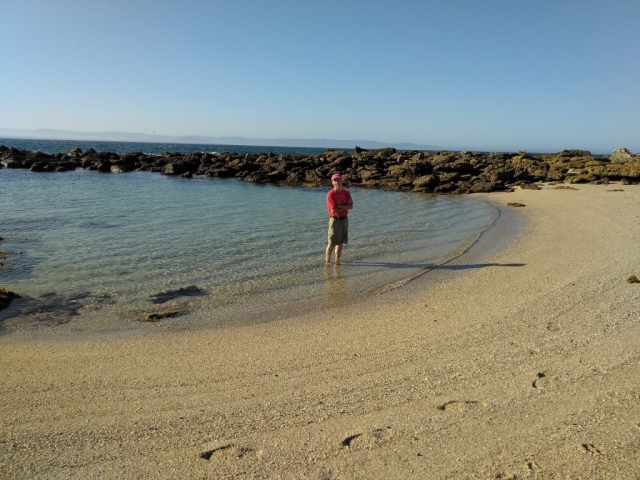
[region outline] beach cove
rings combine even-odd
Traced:
[[[0,343],[2,390],[0,476],[11,478],[561,478],[635,478],[640,470],[640,357],[637,346],[640,335],[640,288],[626,279],[640,270],[638,254],[640,187],[624,185],[577,185],[569,189],[547,184],[541,189],[480,195],[506,212],[516,208],[528,222],[513,243],[486,258],[474,247],[440,272],[436,271],[400,288],[361,302],[267,323],[125,338],[72,342]]]
[[[5,207],[0,215],[0,254],[7,252],[0,268],[0,286],[23,296],[0,312],[0,335],[20,336],[21,340],[62,340],[81,337],[119,335],[126,331],[152,332],[236,323],[261,322],[324,306],[329,302],[343,304],[402,283],[431,267],[447,262],[468,248],[498,218],[497,208],[466,196],[448,196],[352,188],[359,209],[352,217],[352,245],[340,268],[322,269],[327,227],[326,188],[280,187],[226,179],[183,179],[137,171],[118,176],[80,169],[71,172],[39,173],[24,170],[0,169],[0,201]]]

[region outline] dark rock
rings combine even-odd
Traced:
[[[442,184],[453,182],[454,182],[460,179],[460,175],[456,172],[448,172],[443,172],[438,174],[439,182]]]
[[[361,182],[366,181],[372,180],[376,180],[380,178],[380,174],[377,170],[364,168],[359,170],[359,174]]]
[[[0,165],[10,168],[30,168],[35,171],[52,172],[71,170],[78,167],[105,172],[127,172],[135,169],[188,178],[195,174],[221,178],[234,177],[249,182],[282,185],[329,186],[330,175],[336,171],[342,174],[346,185],[393,190],[460,194],[484,191],[504,190],[506,184],[520,185],[524,188],[542,181],[564,181],[571,183],[619,181],[632,182],[640,181],[640,163],[637,156],[624,149],[618,149],[611,157],[594,157],[587,150],[564,150],[558,153],[531,155],[524,151],[515,153],[493,152],[488,155],[481,152],[441,152],[397,151],[392,148],[369,150],[358,147],[355,152],[330,149],[319,155],[284,155],[223,152],[219,154],[193,152],[185,154],[166,152],[159,156],[135,152],[119,155],[113,152],[97,152],[93,149],[72,149],[66,154],[50,155],[4,147],[0,152]]]
[[[434,192],[435,193],[451,193],[457,190],[458,185],[454,182],[447,182],[449,183],[444,183],[439,185],[435,187]]]
[[[39,299],[25,299],[26,306],[21,310],[20,314],[26,316],[33,316],[36,320],[40,320],[55,324],[68,323],[72,317],[79,315],[82,309],[90,308],[92,309],[97,308],[104,304],[110,304],[115,302],[107,295],[96,295],[89,292],[83,292],[72,294],[59,294],[52,292],[47,294],[41,295]]]
[[[558,155],[569,157],[590,157],[592,156],[590,151],[584,150],[570,149],[566,149],[561,152]]]
[[[309,185],[316,185],[314,186],[320,185],[323,181],[323,177],[313,170],[305,172],[304,179],[304,184]]]
[[[0,287],[0,310],[7,308],[14,299],[23,298],[19,294]]]
[[[186,168],[184,164],[180,163],[168,163],[165,167],[164,174],[167,175],[179,175],[186,172]]]
[[[565,180],[566,183],[574,184],[585,183],[590,183],[595,181],[599,179],[593,175],[587,174],[577,174],[579,175],[575,175],[567,176]]]
[[[413,185],[416,190],[420,189],[428,191],[432,191],[440,183],[439,178],[435,175],[425,175],[417,178],[413,181]]]
[[[492,182],[475,182],[470,188],[470,193],[487,193],[492,192],[498,190],[496,183]]]
[[[74,158],[79,157],[81,157],[83,153],[81,148],[77,147],[74,148],[68,151],[67,156]]]
[[[55,169],[53,165],[46,162],[36,162],[30,167],[30,171],[39,172],[51,172]]]
[[[98,163],[97,163],[96,168],[99,172],[108,173],[106,172],[111,172],[111,163],[109,160],[105,160]]]
[[[392,147],[386,147],[388,148],[384,148],[373,150],[371,150],[370,153],[375,154],[382,156],[387,156],[387,157],[397,153],[396,149]]]
[[[74,161],[68,161],[64,162],[59,162],[56,166],[54,170],[56,172],[74,171],[74,170],[80,166],[78,162]]]
[[[164,318],[169,318],[177,316],[180,312],[176,310],[166,310],[152,313],[148,313],[144,315],[144,321],[151,322],[157,322]]]

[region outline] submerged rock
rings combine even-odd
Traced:
[[[68,323],[74,317],[80,315],[83,311],[99,309],[106,304],[112,304],[116,302],[108,295],[94,294],[90,292],[84,292],[69,294],[59,294],[55,292],[51,292],[36,298],[26,297],[23,301],[24,306],[16,315],[28,321],[38,323],[51,325]]]
[[[144,315],[144,321],[149,322],[157,322],[164,318],[168,318],[175,317],[181,313],[177,310],[166,310],[152,313],[148,313]]]
[[[16,293],[1,287],[0,288],[0,310],[7,308],[14,299],[22,298],[22,296]]]
[[[180,288],[176,290],[171,290],[159,293],[151,296],[152,303],[156,304],[165,303],[171,300],[182,297],[197,296],[203,296],[208,294],[206,291],[196,286],[190,286],[188,287]]]

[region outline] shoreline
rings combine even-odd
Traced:
[[[0,474],[10,477],[123,478],[154,475],[169,478],[461,478],[568,477],[579,478],[624,478],[638,472],[640,356],[637,351],[640,290],[625,279],[640,270],[638,257],[640,186],[579,185],[576,190],[557,190],[547,184],[541,191],[481,194],[478,198],[503,205],[518,201],[528,222],[515,240],[487,258],[473,259],[474,249],[456,265],[416,281],[364,303],[339,306],[290,319],[229,328],[72,343],[0,344],[3,387],[0,400],[6,409],[0,424],[4,440]]]
[[[240,328],[254,324],[293,320],[302,315],[316,314],[330,306],[356,305],[398,294],[402,295],[405,290],[426,288],[430,285],[464,273],[465,263],[478,262],[503,249],[517,237],[525,224],[524,217],[509,207],[504,207],[487,199],[477,199],[496,210],[496,218],[474,238],[470,238],[467,244],[428,267],[415,267],[413,274],[381,284],[377,284],[370,290],[344,293],[341,287],[331,284],[338,283],[334,276],[349,278],[350,261],[346,261],[340,266],[319,264],[318,269],[325,271],[327,293],[324,297],[288,302],[277,306],[269,305],[269,300],[265,298],[259,302],[255,297],[249,304],[239,305],[235,303],[227,307],[218,307],[213,310],[201,307],[182,314],[177,318],[164,318],[158,322],[130,321],[123,325],[114,320],[121,317],[115,313],[101,314],[96,318],[76,319],[70,323],[25,327],[13,325],[9,316],[9,326],[1,327],[9,330],[0,334],[0,344],[41,343],[55,343],[112,340],[185,332]],[[219,320],[211,321],[212,314]],[[477,268],[475,264],[467,268]],[[158,311],[167,310],[161,307]],[[218,319],[225,317],[224,322]]]
[[[25,341],[57,341],[151,334],[191,328],[211,328],[213,323],[241,325],[300,315],[311,309],[323,309],[327,303],[351,303],[374,296],[396,284],[405,284],[410,276],[422,274],[426,266],[442,264],[475,243],[478,233],[490,227],[499,214],[497,208],[485,201],[459,197],[445,198],[416,194],[361,192],[368,201],[368,211],[375,211],[373,200],[397,195],[401,198],[416,197],[415,208],[425,208],[425,214],[413,215],[419,220],[399,220],[399,227],[413,233],[413,226],[425,232],[420,249],[408,242],[406,252],[402,244],[385,247],[390,255],[376,255],[369,246],[377,244],[371,228],[371,217],[361,213],[361,227],[355,226],[357,235],[353,249],[341,267],[324,268],[320,254],[303,263],[294,261],[281,262],[289,273],[291,283],[277,282],[279,287],[262,290],[254,287],[252,293],[223,299],[206,280],[188,278],[169,287],[147,288],[144,295],[126,297],[116,290],[102,289],[86,283],[61,293],[55,299],[59,305],[44,296],[42,310],[37,307],[38,295],[27,289],[11,288],[29,299],[15,302],[10,309],[0,312],[1,343]],[[157,305],[148,301],[147,294],[195,284],[210,294],[197,298],[187,296]],[[155,322],[143,321],[145,314],[177,310],[178,315]],[[89,299],[69,302],[69,307],[78,309],[76,316],[66,316],[66,299],[77,293],[90,295]],[[50,283],[38,292],[54,292],[57,286]],[[141,281],[156,281],[144,274],[144,268],[139,268]],[[104,304],[95,304],[93,294],[105,296]],[[450,218],[473,218],[472,222],[457,220],[454,224]],[[18,314],[22,308],[31,312],[31,316]],[[81,172],[81,176],[88,175],[99,177],[98,173]],[[441,220],[438,215],[441,210],[449,218]],[[314,241],[321,237],[314,234]],[[451,203],[451,211],[445,209]],[[182,180],[183,185],[192,185]]]

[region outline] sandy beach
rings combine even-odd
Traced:
[[[640,186],[589,185],[487,194],[479,197],[495,203],[507,214],[523,215],[527,223],[515,240],[488,258],[479,256],[477,247],[440,271],[427,274],[407,286],[357,304],[333,307],[304,316],[261,324],[114,339],[66,342],[14,343],[5,338],[0,344],[0,478],[177,478],[288,478],[333,479],[528,478],[637,479],[640,469],[640,285],[626,282],[630,274],[640,275]]]

